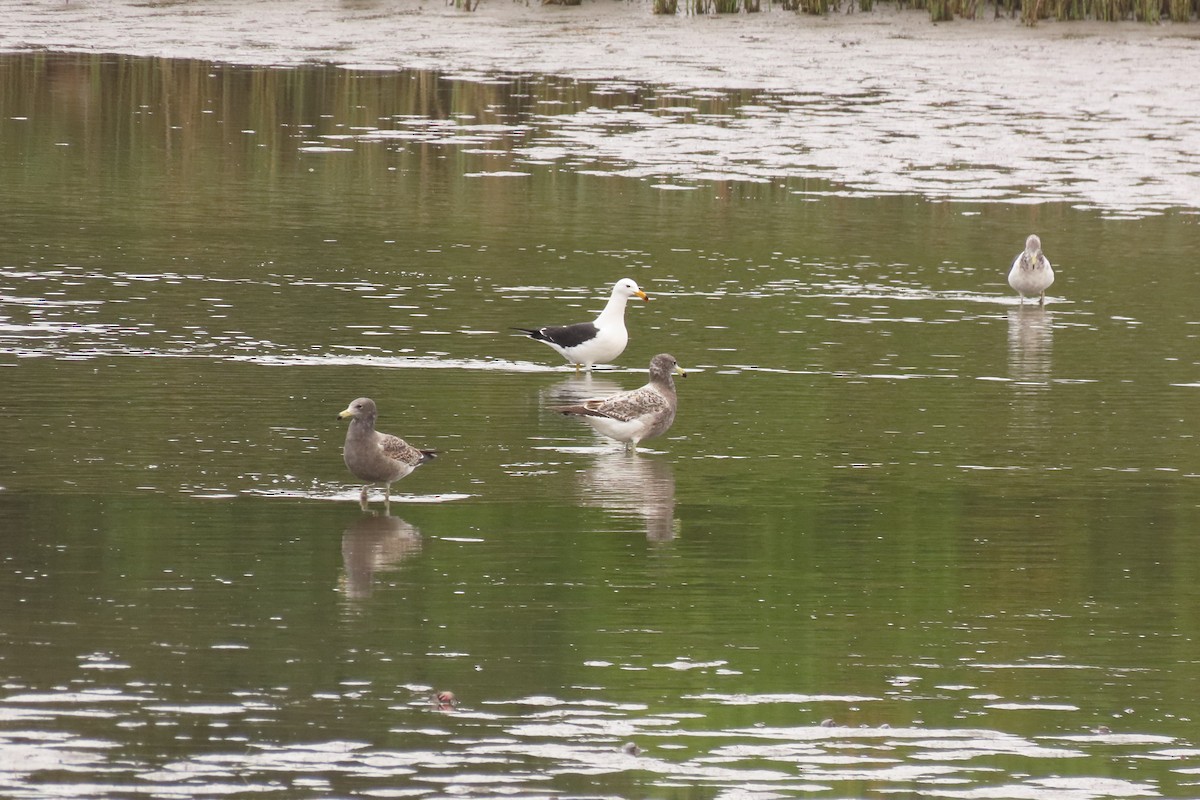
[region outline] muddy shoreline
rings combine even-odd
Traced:
[[[901,11],[890,5],[873,12],[814,17],[773,9],[754,15],[660,17],[650,13],[648,3],[601,0],[570,8],[487,0],[472,14],[438,2],[410,0],[271,0],[253,3],[225,0],[166,3],[82,0],[61,3],[0,1],[0,50],[89,52],[200,59],[251,65],[333,64],[369,68],[417,68],[451,72],[468,79],[500,73],[548,73],[585,80],[651,83],[684,89],[752,89],[775,95],[832,98],[844,112],[839,119],[791,119],[785,114],[747,131],[748,144],[792,141],[804,157],[766,165],[761,174],[829,178],[854,192],[915,193],[934,198],[1027,203],[1069,202],[1117,216],[1138,216],[1173,209],[1200,209],[1200,106],[1189,64],[1200,64],[1200,26],[1184,24],[1047,22],[1031,29],[1010,18],[993,19],[990,7],[980,20],[933,24],[925,11]]]

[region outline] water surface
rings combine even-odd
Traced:
[[[613,87],[551,78],[230,67],[198,62],[40,54],[3,57],[0,276],[0,788],[9,797],[239,796],[940,797],[1080,798],[1195,795],[1198,569],[1191,542],[1197,528],[1195,218],[1187,209],[1127,220],[1053,203],[940,202],[908,194],[842,195],[838,186],[774,174],[764,157],[758,181],[642,174],[654,153],[569,147],[572,130],[603,141],[619,108],[649,119],[674,114],[654,86]],[[641,384],[650,356],[667,350],[688,369],[673,430],[632,456],[547,406]],[[359,394],[379,402],[382,428],[442,454],[396,487],[391,516],[357,507],[357,487],[341,465],[338,411]],[[634,277],[654,299],[628,308],[631,344],[614,368],[581,377],[511,326],[585,320],[620,277]],[[1030,231],[1039,233],[1059,274],[1046,309],[1018,305],[1003,276]],[[755,92],[688,99],[701,126],[762,112]]]

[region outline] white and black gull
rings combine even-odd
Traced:
[[[687,376],[672,355],[664,353],[654,356],[649,365],[649,383],[637,389],[618,393],[608,397],[585,400],[577,404],[555,407],[554,410],[566,415],[579,416],[601,434],[617,441],[625,443],[627,450],[635,450],[639,442],[662,434],[670,428],[675,418],[678,403],[673,375]]]
[[[436,451],[416,448],[398,437],[376,431],[375,425],[378,414],[375,402],[371,398],[361,397],[354,400],[338,415],[339,419],[351,418],[346,435],[343,454],[346,466],[353,475],[366,483],[360,492],[360,505],[366,510],[370,486],[382,483],[385,493],[385,511],[390,509],[390,485],[408,475],[418,467],[436,456]]]
[[[1020,296],[1021,305],[1026,297],[1039,297],[1039,305],[1045,306],[1045,292],[1054,282],[1054,274],[1051,264],[1042,251],[1040,238],[1034,233],[1027,237],[1025,250],[1016,257],[1008,275],[1008,283]]]
[[[624,278],[615,284],[605,307],[594,321],[558,326],[547,326],[539,328],[515,328],[533,339],[544,343],[552,348],[578,369],[613,362],[624,350],[628,342],[628,333],[625,325],[624,316],[627,301],[632,297],[637,297],[647,302],[649,298],[632,279]]]

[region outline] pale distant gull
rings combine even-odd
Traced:
[[[687,376],[673,356],[665,353],[656,355],[650,362],[649,371],[650,380],[645,386],[631,391],[621,392],[606,398],[590,399],[574,405],[558,406],[553,409],[566,415],[580,416],[601,434],[625,444],[627,450],[636,448],[639,442],[662,434],[671,428],[678,405],[673,375]]]
[[[559,353],[578,370],[583,367],[590,368],[597,363],[611,363],[623,352],[628,341],[628,333],[623,319],[627,301],[630,297],[638,297],[645,301],[650,299],[632,279],[626,278],[615,283],[606,306],[594,322],[577,323],[563,326],[548,326],[535,329],[514,327],[531,338],[545,343]]]
[[[1045,292],[1054,281],[1054,273],[1049,261],[1042,252],[1040,238],[1035,234],[1030,234],[1026,241],[1025,250],[1016,257],[1008,276],[1009,285],[1019,293],[1021,305],[1026,297],[1039,296],[1039,305],[1045,306]]]
[[[436,451],[419,449],[393,435],[377,432],[375,427],[378,411],[375,403],[371,398],[361,397],[351,402],[349,406],[338,415],[339,419],[351,418],[344,445],[344,461],[351,473],[361,480],[366,481],[360,493],[360,504],[365,510],[368,500],[368,491],[373,484],[383,484],[385,489],[385,510],[390,509],[390,484],[408,476],[415,468],[436,457]]]

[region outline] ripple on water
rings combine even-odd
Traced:
[[[360,500],[360,486],[353,489],[345,489],[341,484],[336,487],[323,488],[319,486],[310,491],[298,490],[250,488],[241,490],[240,494],[272,498],[297,499],[312,499],[347,503],[352,502],[357,504]],[[399,504],[435,504],[459,501],[470,498],[472,494],[447,492],[434,494],[391,494],[391,502]],[[382,493],[375,491],[370,494],[371,502],[382,502]],[[215,497],[219,499],[223,495],[203,495],[202,497]]]
[[[354,780],[365,795],[419,794],[423,785],[438,785],[453,793],[524,791],[560,793],[560,779],[637,774],[651,786],[704,786],[713,790],[787,797],[834,791],[854,793],[866,781],[883,791],[911,791],[915,785],[930,796],[1062,798],[1066,800],[1157,795],[1149,783],[1086,775],[1056,776],[1055,762],[1088,759],[1092,747],[1122,745],[1130,756],[1170,759],[1195,758],[1196,748],[1162,749],[1174,742],[1168,737],[1109,734],[1030,738],[987,728],[857,727],[832,724],[706,728],[706,714],[654,714],[646,704],[541,695],[482,701],[484,709],[454,708],[430,717],[429,685],[405,684],[413,703],[389,706],[398,723],[391,730],[411,742],[406,748],[382,747],[363,740],[330,739],[288,744],[250,739],[222,752],[200,751],[158,764],[124,761],[142,791],[181,797],[211,797],[236,783],[238,793],[274,790],[281,781],[324,789],[331,774]],[[124,796],[130,789],[126,782],[88,780],[109,769],[106,754],[116,743],[38,731],[9,730],[0,737],[0,773],[26,797],[55,796],[64,789],[100,798]],[[147,710],[163,723],[195,716],[221,721],[282,704],[250,702],[178,704],[116,691],[28,692],[10,695],[1,706],[96,705],[110,700],[135,715]],[[706,693],[689,697],[722,705],[757,705],[774,710],[788,704],[837,703],[853,705],[878,699],[858,695]],[[26,780],[35,773],[67,769],[73,774],[70,785],[40,778],[36,788]],[[1019,759],[1020,781],[990,759]],[[347,688],[367,688],[371,682],[357,681]]]

